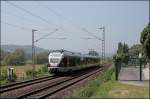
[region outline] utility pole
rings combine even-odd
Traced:
[[[102,53],[103,61],[105,61],[105,27],[103,25],[103,35],[102,48]]]
[[[35,76],[35,48],[34,44],[39,41],[43,39],[46,39],[46,37],[56,32],[57,31],[59,30],[57,29],[54,30],[56,31],[53,31],[50,33],[41,37],[38,39],[34,40],[34,35],[35,31],[38,31],[34,29],[32,29],[32,71],[33,73],[32,74],[34,80]],[[61,38],[53,38],[55,39],[59,39],[63,40],[67,38],[63,37]]]
[[[33,74],[32,75],[34,80],[35,76],[35,59],[34,61],[35,57],[35,53],[34,40],[34,32],[38,30],[32,29],[32,70]]]
[[[103,34],[102,39],[102,63],[104,63],[105,59],[105,27],[104,26],[98,29],[103,29],[103,33],[102,36]]]
[[[102,41],[102,58],[100,58],[100,66],[102,62],[102,64],[103,64],[105,60],[105,27],[104,26],[97,29],[103,29],[103,31],[102,38],[96,37],[98,36],[93,35],[93,37],[100,41],[100,44]],[[83,30],[89,33],[90,33],[90,32],[83,28]],[[94,39],[92,38],[84,38],[87,39]],[[101,50],[100,49],[100,51],[101,51]]]

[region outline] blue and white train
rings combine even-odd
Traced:
[[[87,68],[93,66],[98,66],[100,62],[100,58],[99,56],[83,55],[80,53],[76,53],[64,50],[54,50],[52,51],[51,51],[48,57],[48,61],[49,61],[48,67],[49,73],[54,73],[65,72],[69,72],[82,69]]]

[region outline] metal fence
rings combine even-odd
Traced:
[[[116,71],[115,75],[116,73],[115,77],[116,75],[116,80],[118,80],[119,74],[122,72],[121,69],[124,68],[126,69],[127,68],[131,69],[130,68],[134,70],[134,72],[136,68],[136,71],[140,72],[138,74],[138,78],[136,79],[142,80],[142,69],[147,68],[149,68],[150,66],[150,59],[146,58],[130,58],[129,60],[125,61],[124,61],[117,59],[115,61],[115,73]]]

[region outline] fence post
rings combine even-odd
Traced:
[[[8,80],[12,82],[14,80],[13,75],[14,77],[14,68],[8,68],[8,72],[7,70],[8,74],[7,72],[8,76]]]
[[[140,60],[140,81],[142,81],[142,58],[138,59]]]
[[[118,80],[119,73],[120,67],[121,63],[120,65],[120,60],[119,59],[115,59],[115,79]]]

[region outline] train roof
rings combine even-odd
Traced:
[[[63,53],[65,55],[72,56],[76,56],[81,57],[81,53],[73,52],[62,49],[58,49],[60,50],[51,50],[50,53],[57,52]]]
[[[94,56],[92,55],[84,54],[83,57],[94,58],[100,58],[100,56]]]
[[[51,50],[50,53],[57,52],[63,53],[64,55],[73,56],[87,58],[85,57],[92,58],[100,58],[100,56],[94,56],[86,54],[83,54],[75,52],[68,51],[63,49],[58,49],[60,50]]]

